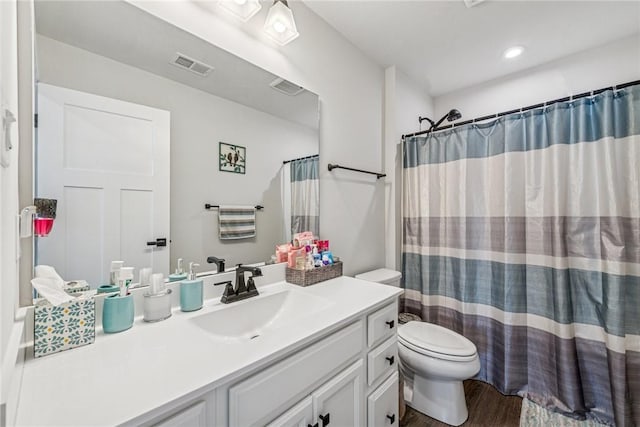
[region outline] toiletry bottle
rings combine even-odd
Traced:
[[[175,273],[169,275],[169,281],[172,282],[179,281],[187,279],[187,275],[184,271],[183,266],[183,260],[184,259],[180,258],[177,261],[177,267],[175,271]]]
[[[119,271],[124,265],[124,261],[113,261],[111,262],[110,275],[110,280],[109,285],[117,286],[118,284]]]
[[[194,269],[200,265],[192,262],[189,265],[189,275],[187,280],[183,280],[180,286],[180,301],[181,311],[186,312],[195,311],[201,309],[203,305],[203,279],[197,279]]]
[[[118,283],[119,273],[120,269],[124,266],[124,261],[111,261],[110,272],[109,284],[103,284],[98,287],[97,292],[98,294],[103,293],[108,293],[119,292],[119,288]]]
[[[127,296],[129,288],[134,276],[133,273],[135,267],[122,267],[119,272],[119,284],[120,296]]]

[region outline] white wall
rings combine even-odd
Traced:
[[[424,116],[433,117],[433,102],[431,98],[422,88],[394,66],[385,69],[385,122],[384,164],[384,168],[387,175],[385,189],[385,267],[400,271],[401,267],[402,223],[401,197],[402,179],[402,156],[401,135],[419,130],[418,116]]]
[[[439,96],[435,100],[436,118],[439,118],[452,108],[458,109],[463,115],[462,121],[536,104],[597,89],[640,79],[640,35],[635,35],[603,46],[585,51],[518,73],[480,85]]]
[[[18,210],[18,132],[17,122],[11,126],[11,139],[14,148],[7,154],[11,165],[6,168],[0,166],[0,420],[5,415],[8,390],[13,366],[16,357],[15,350],[10,344],[16,328],[14,322],[17,304],[18,274],[16,243],[17,234],[16,217]],[[17,95],[17,62],[16,1],[1,1],[0,6],[0,116],[7,108],[17,117],[18,106]],[[0,149],[4,150],[4,139]]]
[[[344,271],[347,276],[384,265],[384,182],[373,177],[340,170],[327,172],[327,163],[334,163],[378,172],[382,167],[382,102],[384,79],[383,70],[298,0],[290,2],[301,36],[287,46],[279,47],[265,39],[262,28],[268,7],[263,7],[259,14],[246,24],[230,20],[215,7],[215,3],[132,1],[135,5],[275,74],[295,82],[318,94],[321,103],[320,150],[320,231],[322,236],[330,240],[333,252],[344,260]]]
[[[282,200],[280,176],[283,160],[318,154],[318,131],[227,100],[136,68],[39,35],[37,39],[38,79],[42,82],[167,110],[171,112],[171,247],[172,271],[178,257],[201,264],[200,270],[207,269],[206,257],[212,255],[225,258],[229,266],[239,263],[266,261],[274,251],[274,246],[284,240]],[[204,203],[250,205],[261,204],[266,208],[257,214],[257,238],[226,242],[218,240],[217,227],[217,210],[205,211]],[[247,148],[247,166],[245,175],[219,171],[218,162],[219,141],[240,145]]]

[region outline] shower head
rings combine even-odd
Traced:
[[[447,115],[447,119],[449,122],[457,120],[461,118],[462,116],[460,112],[456,109],[451,109]]]
[[[423,120],[427,120],[431,125],[427,132],[429,132],[436,129],[445,119],[450,122],[460,119],[462,116],[460,112],[456,109],[452,109],[437,122],[433,122],[430,118],[420,116],[419,119],[420,124]]]

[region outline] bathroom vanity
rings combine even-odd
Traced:
[[[171,319],[157,323],[144,323],[140,318],[130,331],[112,335],[98,334],[95,344],[25,362],[17,417],[18,425],[45,425],[241,426],[260,425],[283,426],[398,426],[397,298],[403,290],[343,276],[305,288],[281,282],[259,287],[260,295],[237,303],[221,304],[218,297],[207,299],[203,309],[192,313],[173,312]]]

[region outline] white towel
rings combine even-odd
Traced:
[[[219,238],[222,240],[241,239],[255,237],[256,233],[255,214],[256,209],[252,206],[220,206],[218,214],[219,220]]]

